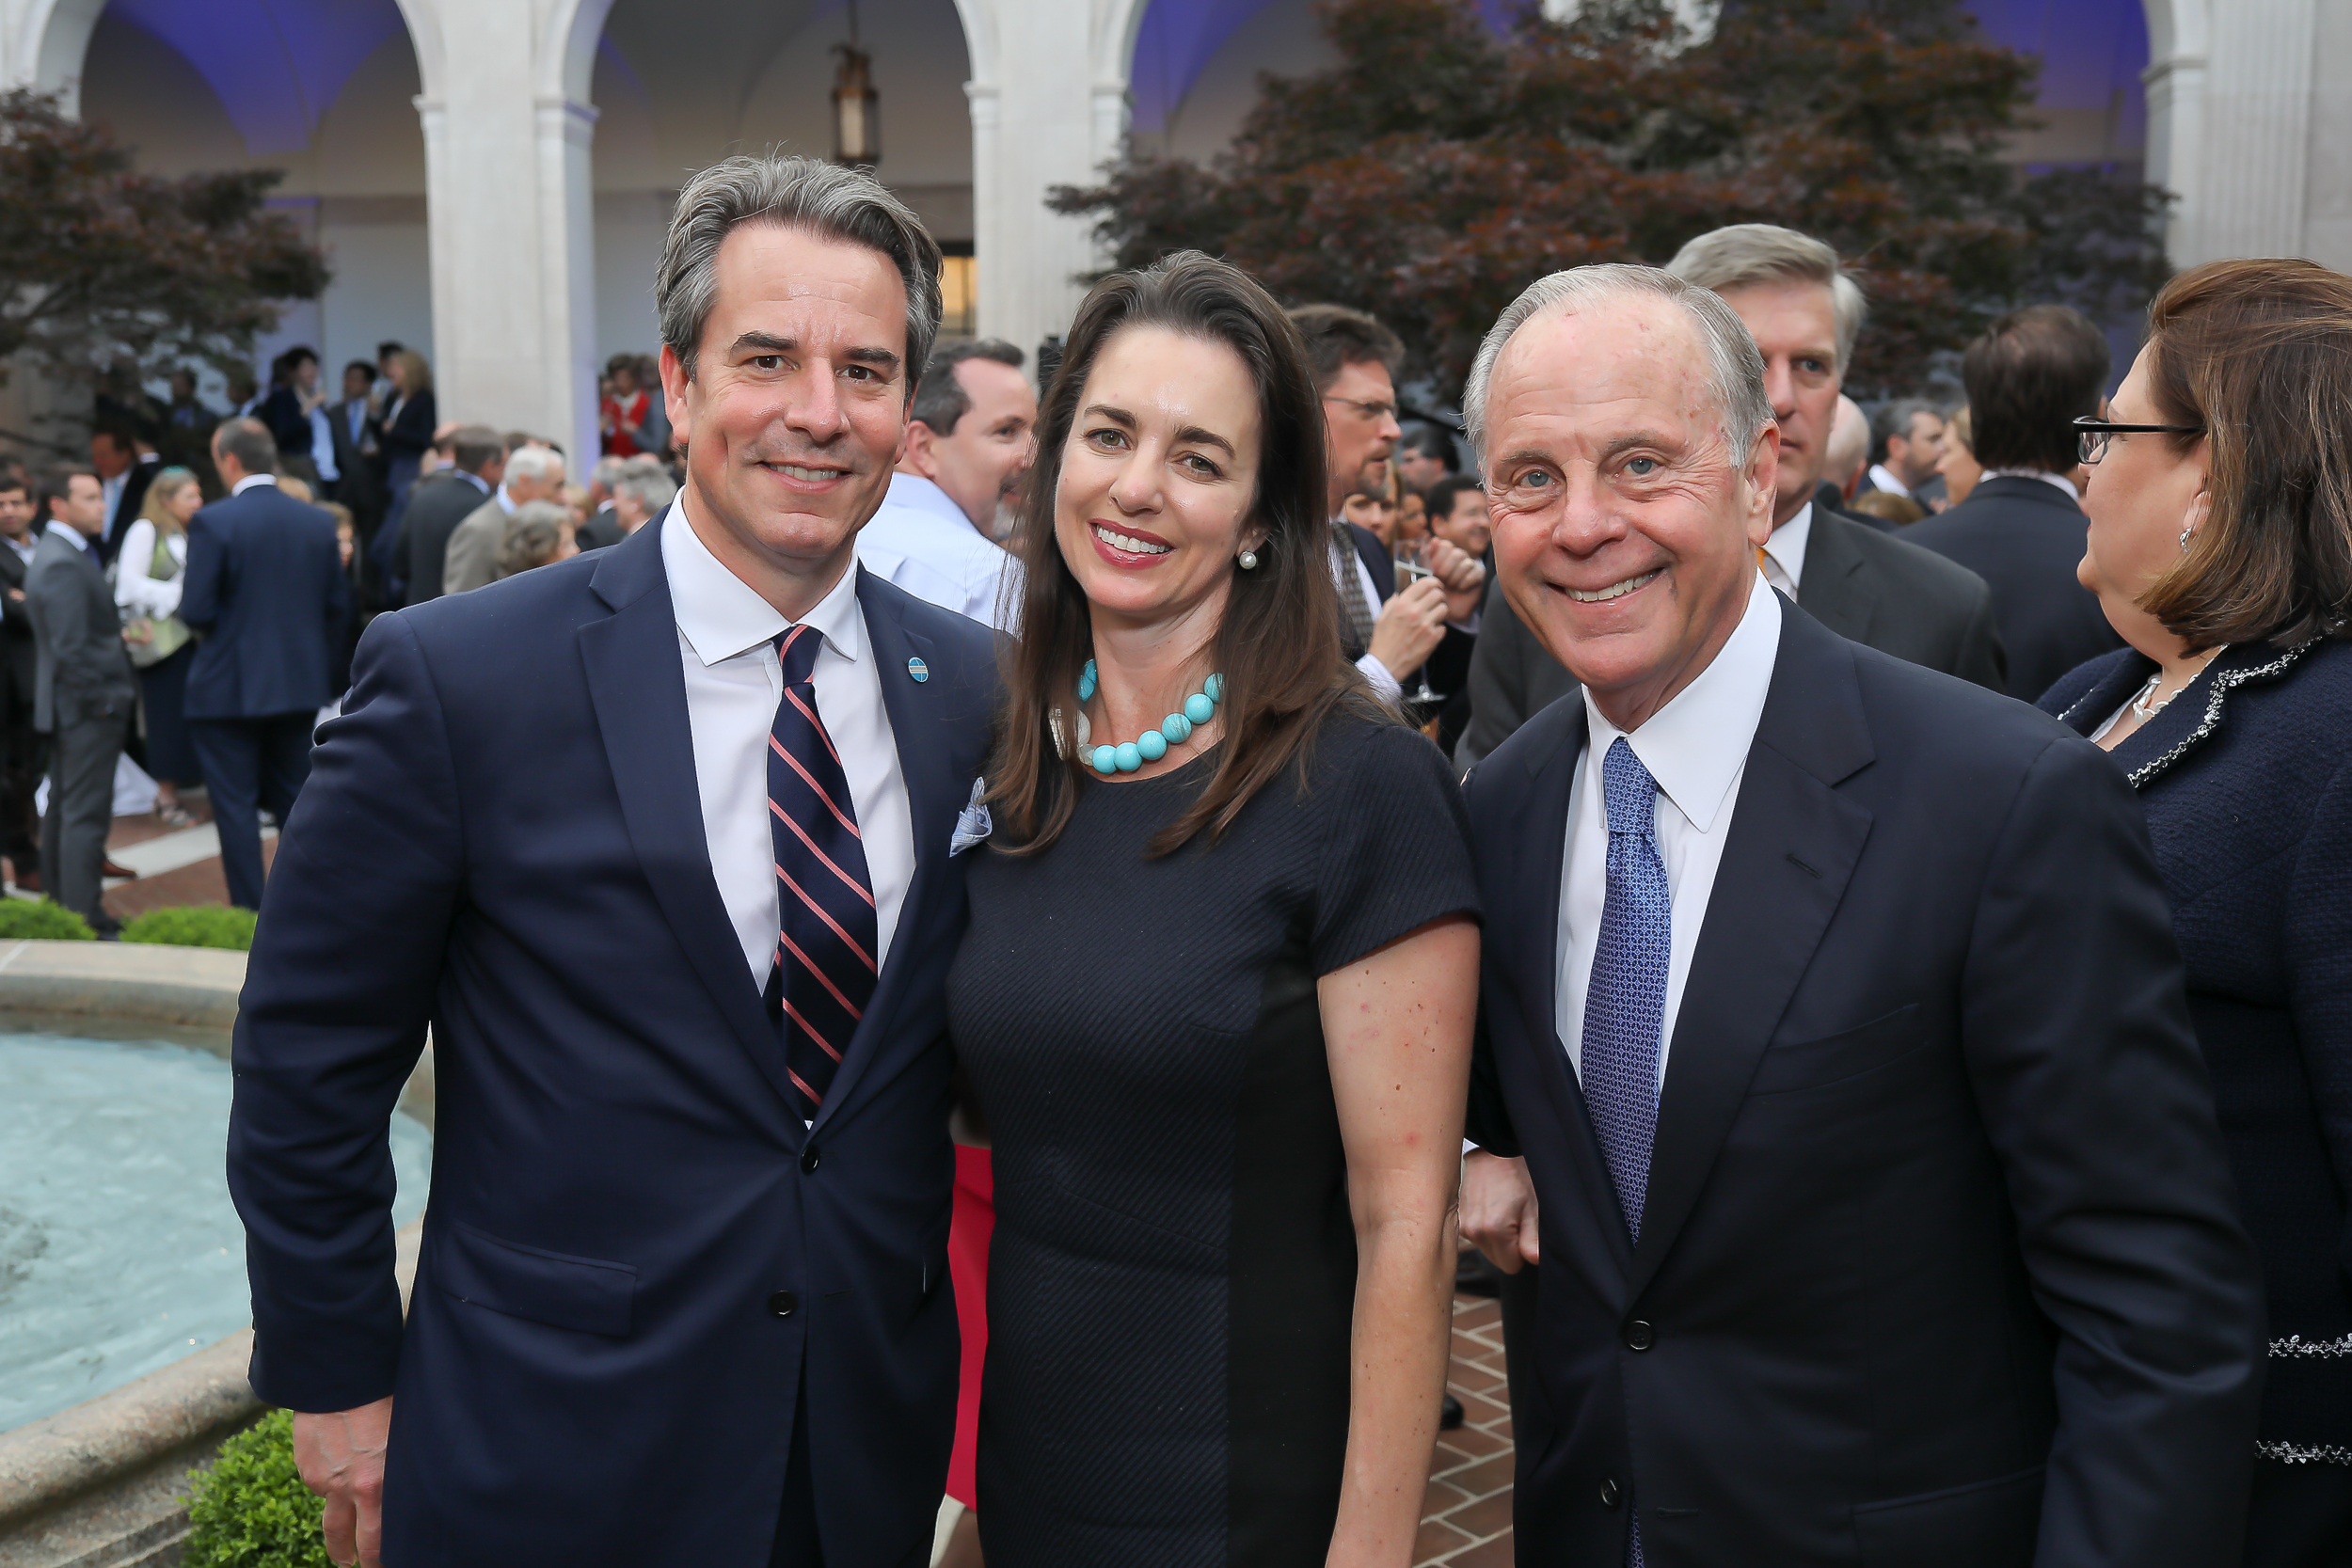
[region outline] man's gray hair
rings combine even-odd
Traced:
[[[626,494],[641,508],[648,518],[657,515],[675,499],[678,487],[659,463],[648,463],[641,467],[631,464],[611,486],[615,496]]]
[[[540,481],[550,479],[564,471],[564,461],[562,454],[546,446],[533,445],[517,448],[507,456],[504,470],[506,476]]]
[[[1800,232],[1773,225],[1752,223],[1722,227],[1689,241],[1664,269],[1687,282],[1717,293],[1756,284],[1793,280],[1820,284],[1831,291],[1836,338],[1837,368],[1841,376],[1851,361],[1853,347],[1867,313],[1867,303],[1857,283],[1844,271],[1836,252],[1826,244]]]
[[[1514,333],[1537,316],[1557,309],[1571,314],[1607,303],[1639,296],[1661,299],[1679,307],[1692,318],[1707,359],[1710,388],[1721,415],[1732,464],[1742,466],[1759,433],[1774,417],[1764,386],[1762,357],[1745,325],[1717,293],[1681,281],[1660,268],[1606,262],[1553,273],[1534,282],[1503,310],[1481,344],[1466,387],[1463,403],[1468,437],[1484,456],[1486,405],[1495,364]],[[1560,373],[1573,375],[1574,366],[1563,366]]]
[[[657,272],[654,297],[662,338],[692,379],[703,331],[716,299],[715,263],[719,248],[732,230],[748,222],[766,222],[866,247],[889,257],[904,284],[907,315],[904,372],[910,397],[931,350],[941,321],[940,247],[911,211],[868,172],[803,157],[738,155],[712,166],[691,178],[679,194]]]

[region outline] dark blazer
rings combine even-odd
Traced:
[[[472,477],[451,470],[421,481],[412,492],[405,514],[388,548],[398,571],[405,574],[405,605],[411,607],[441,597],[448,543],[455,529],[494,493],[494,487],[485,488]]]
[[[2243,1526],[2263,1351],[2259,1287],[2183,998],[2179,958],[2137,801],[2097,752],[2031,708],[1836,637],[1785,602],[1776,667],[1740,784],[1666,1058],[1639,1247],[1631,1245],[1554,1022],[1558,920],[1569,794],[1586,728],[1581,698],[1545,709],[1472,772],[1467,795],[1487,928],[1471,1138],[1526,1158],[1540,1197],[1541,1305],[1533,1354],[1557,1434],[1518,1455],[1515,1514],[1520,1561],[1613,1564],[1626,1560],[1626,1500],[1637,1507],[1648,1563],[2204,1568],[2235,1560]]]
[[[309,416],[302,408],[299,394],[291,384],[274,388],[263,399],[254,414],[270,431],[282,456],[310,457],[313,450],[314,435]]]
[[[402,403],[393,418],[379,420],[379,442],[387,458],[403,455],[420,460],[432,445],[433,434],[438,422],[435,394],[429,389]]]
[[[190,522],[185,582],[179,615],[203,635],[185,679],[184,713],[191,720],[257,718],[316,710],[333,699],[338,647],[351,605],[331,515],[264,483],[200,509]]]
[[[1982,580],[1932,554],[1817,502],[1810,527],[1797,603],[1833,632],[1893,656],[1997,690],[2004,685],[2004,655],[1991,594]],[[1575,683],[1511,609],[1497,586],[1489,594],[1470,672],[1470,718],[1456,751],[1456,762],[1467,767],[1493,751],[1530,716],[1575,689]]]
[[[363,414],[360,438],[355,440],[350,428],[350,403],[332,404],[326,408],[338,474],[334,499],[353,511],[356,524],[356,544],[363,548],[386,507],[383,461],[373,420]]]
[[[2074,576],[2086,549],[2087,523],[2078,505],[2065,492],[2037,478],[2000,477],[1982,480],[1964,502],[1904,529],[1903,541],[1943,555],[1976,573],[1990,585],[2001,640],[2008,656],[2008,678],[2001,689],[2032,703],[2067,671],[2122,645],[2091,594]]]
[[[151,482],[164,466],[160,454],[138,455],[126,474],[124,487],[100,538],[99,545],[102,561],[111,564],[119,546],[120,541],[130,523],[137,517]]]
[[[2352,1454],[2352,1355],[2301,1348],[2352,1345],[2352,643],[2331,639],[2286,651],[2262,644],[2233,648],[2108,755],[2138,790],[2187,967],[2189,1009],[2213,1083],[2244,1216],[2265,1264],[2270,1343],[2290,1347],[2270,1356],[2260,1435],[2266,1457],[2308,1463],[2323,1449]],[[2074,670],[2042,697],[2042,707],[2086,736],[2138,691],[2156,666],[2128,648]]]
[[[104,574],[82,545],[44,527],[40,544],[27,571],[25,610],[36,635],[38,660],[35,684],[35,728],[44,733],[99,716],[128,712],[138,695],[135,675],[121,637],[121,622]]]
[[[0,610],[0,661],[5,661],[7,676],[13,684],[15,701],[28,705],[35,702],[38,666],[38,648],[27,600],[7,599]],[[19,556],[14,548],[0,540],[0,594],[24,589],[30,563]]]
[[[944,982],[964,924],[963,867],[949,840],[983,761],[996,677],[990,630],[865,575],[857,587],[912,804],[916,870],[877,989],[813,1128],[795,1114],[776,1031],[711,874],[660,526],[617,546],[371,623],[345,716],[327,723],[269,881],[237,1027],[230,1184],[249,1230],[257,1392],[297,1410],[344,1409],[398,1391],[385,1491],[385,1558],[406,1567],[542,1562],[658,1568],[768,1562],[796,1418],[806,1419],[826,1554],[831,1568],[898,1568],[926,1561],[953,1434],[959,1341],[946,1262],[953,1168]],[[405,1332],[393,1282],[387,1120],[431,1025],[438,1091],[432,1201]]]

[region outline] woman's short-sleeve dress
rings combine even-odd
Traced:
[[[970,872],[971,926],[948,982],[953,1039],[993,1135],[997,1218],[989,1270],[990,1338],[978,1440],[978,1513],[990,1568],[1289,1568],[1323,1560],[1336,1513],[1347,1425],[1355,1253],[1344,1165],[1315,982],[1433,919],[1477,911],[1462,799],[1441,753],[1414,731],[1343,712],[1324,723],[1307,765],[1259,791],[1221,839],[1149,860],[1147,843],[1199,796],[1215,756],[1145,781],[1087,784],[1062,838],[1036,857],[985,851]]]

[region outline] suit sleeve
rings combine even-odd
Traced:
[[[2306,1080],[2310,1084],[2339,1191],[2352,1192],[2352,765],[2339,771],[2320,796],[2288,885],[2285,956],[2292,1018]],[[2352,1224],[2348,1224],[2336,1247],[2341,1281],[2352,1291]]]
[[[2182,966],[2138,803],[2123,775],[2086,742],[2054,739],[2028,769],[1986,870],[1963,978],[1963,1045],[1983,1122],[2004,1171],[2025,1261],[2040,1305],[2059,1333],[2053,1370],[2058,1424],[2050,1452],[2037,1563],[2165,1568],[2233,1561],[2240,1549],[2263,1370],[2264,1307],[2256,1259],[2241,1222],[2205,1072],[2187,1017]]]
[[[217,620],[222,608],[220,594],[227,554],[217,528],[217,520],[199,511],[188,527],[188,552],[179,612],[183,622],[199,630],[210,630]]]
[[[1975,594],[1962,632],[1952,673],[1959,677],[1999,693],[2008,691],[2007,654],[2001,641],[1989,589],[1980,587]]]
[[[1498,579],[1488,593],[1468,673],[1470,717],[1454,752],[1456,767],[1473,768],[1519,727],[1527,718],[1525,645],[1533,639],[1502,595]]]
[[[1482,940],[1482,973],[1465,1127],[1466,1139],[1489,1152],[1515,1158],[1521,1153],[1502,1087],[1488,1026],[1493,959],[1486,956],[1490,943]],[[1482,820],[1482,804],[1475,771],[1464,781],[1465,811],[1472,824]]]
[[[462,843],[452,752],[433,681],[414,634],[402,616],[374,621],[357,654],[355,686],[347,715],[325,726],[299,801],[288,819],[267,886],[234,1038],[235,1086],[228,1146],[230,1190],[245,1225],[256,1339],[249,1379],[262,1400],[306,1413],[349,1409],[392,1393],[403,1327],[395,1279],[389,1116],[423,1045],[462,884]]]

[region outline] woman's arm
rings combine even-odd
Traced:
[[[1465,915],[1428,924],[1320,980],[1319,1005],[1345,1154],[1359,1259],[1353,1333],[1350,1420],[1341,1504],[1327,1562],[1333,1568],[1408,1568],[1417,1533],[1450,1349],[1452,1292],[1456,1253],[1454,1201],[1479,968],[1479,927]]]
[[[156,542],[155,526],[142,517],[127,527],[117,559],[116,604],[159,619],[176,613],[182,594],[181,580],[159,581],[149,575]]]

